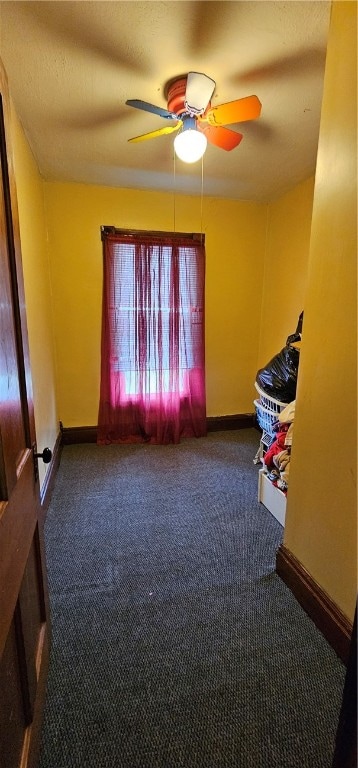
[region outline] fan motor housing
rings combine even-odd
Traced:
[[[184,78],[180,78],[170,85],[168,92],[167,99],[167,107],[168,111],[176,113],[179,116],[184,114],[188,112],[188,111],[185,105],[185,98],[187,81],[187,77],[182,77]],[[205,113],[210,109],[211,103],[209,102],[205,111]]]

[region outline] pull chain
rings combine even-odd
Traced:
[[[201,189],[200,212],[200,228],[201,240],[203,240],[203,198],[204,176],[204,159],[202,155],[201,162]],[[175,152],[173,149],[173,176],[174,180],[173,203],[173,231],[176,232],[176,163]]]
[[[204,160],[204,156],[202,156],[201,161],[201,221],[200,225],[201,239],[203,242],[203,185],[204,175],[203,170]]]
[[[176,232],[176,165],[175,154],[174,145],[173,147],[173,164],[174,174],[173,172],[174,178],[174,190],[173,209],[173,231]]]

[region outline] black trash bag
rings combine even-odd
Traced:
[[[291,402],[295,400],[296,394],[297,379],[299,362],[299,349],[286,344],[284,348],[270,360],[268,364],[257,372],[256,381],[259,387],[268,395],[273,398],[285,403]]]
[[[301,340],[302,329],[303,323],[303,311],[302,311],[299,316],[299,317],[295,333],[288,336],[286,340],[286,345],[288,345]]]
[[[299,316],[298,322],[296,330],[296,334],[302,335],[303,320],[304,312],[302,311]]]

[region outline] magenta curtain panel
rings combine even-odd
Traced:
[[[181,437],[204,436],[206,431],[204,323],[205,246],[196,236],[165,233],[128,233],[112,228],[102,228],[104,268],[103,286],[100,401],[98,423],[98,443],[150,442],[155,444],[178,443]]]

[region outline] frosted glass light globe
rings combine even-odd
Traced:
[[[195,129],[191,129],[183,131],[176,136],[174,142],[174,147],[176,155],[184,162],[189,163],[197,162],[203,155],[207,146],[207,140],[205,135],[201,132]]]

